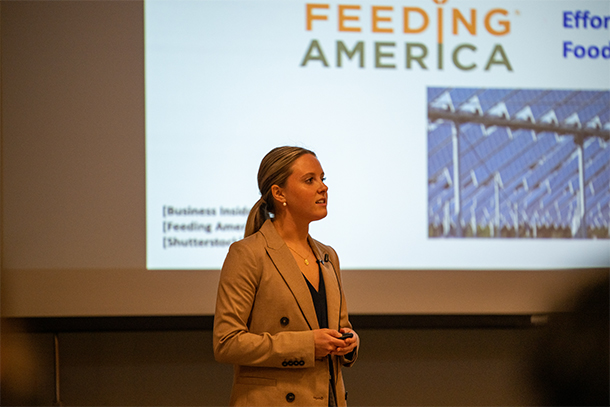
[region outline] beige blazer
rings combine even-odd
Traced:
[[[315,310],[306,281],[286,244],[269,219],[257,233],[231,245],[221,272],[216,305],[213,337],[214,353],[217,361],[234,365],[234,378],[230,405],[241,406],[328,406],[329,373],[328,358],[316,360],[313,330],[319,328]],[[338,329],[344,327],[351,328],[345,298],[342,290],[338,257],[332,248],[308,237],[309,243],[318,259],[330,258],[321,267],[326,291],[329,329]],[[346,406],[346,394],[340,366],[351,366],[357,358],[357,349],[352,358],[332,357],[336,379],[337,402],[339,406]]]

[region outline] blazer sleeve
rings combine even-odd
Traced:
[[[250,246],[241,242],[232,245],[222,267],[218,289],[214,323],[213,340],[214,354],[217,361],[236,365],[285,368],[287,360],[297,360],[301,362],[289,365],[293,368],[303,368],[315,366],[315,348],[313,331],[296,331],[272,333],[266,332],[255,333],[249,331],[248,323],[262,274],[264,250],[257,255]]]

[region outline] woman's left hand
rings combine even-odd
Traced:
[[[340,331],[341,334],[350,333],[354,334],[352,338],[348,338],[344,340],[345,346],[341,346],[336,348],[331,354],[337,356],[343,356],[350,353],[357,347],[359,340],[357,333],[351,329],[347,328],[341,328]]]

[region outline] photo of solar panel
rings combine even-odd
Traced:
[[[427,148],[428,152],[428,217],[430,238],[454,237],[473,238],[568,238],[608,239],[610,218],[610,91],[527,89],[484,89],[428,87],[427,92],[428,122]]]

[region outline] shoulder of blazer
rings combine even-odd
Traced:
[[[285,243],[273,225],[272,220],[267,220],[261,227],[257,233],[263,236],[267,247],[277,250],[282,247]]]
[[[254,253],[264,253],[264,250],[268,247],[275,249],[279,249],[284,243],[272,224],[271,220],[267,220],[259,230],[253,234],[238,241],[233,243],[231,246],[246,248]],[[259,252],[258,249],[264,249]]]

